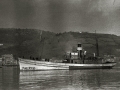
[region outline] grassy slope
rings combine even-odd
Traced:
[[[3,43],[4,45],[0,47],[1,53],[0,51],[0,55],[5,54],[13,54],[19,56],[24,56],[25,58],[29,58],[30,56],[35,57],[37,57],[41,55],[41,51],[43,50],[42,57],[45,58],[54,58],[52,57],[59,58],[63,58],[65,52],[70,51],[76,51],[77,43],[82,43],[83,45],[84,51],[85,49],[88,53],[88,55],[90,55],[95,52],[95,34],[93,33],[85,33],[71,32],[67,32],[56,34],[51,32],[43,31],[42,37],[42,41],[40,43],[40,32],[39,30],[29,29],[16,29],[12,28],[14,29],[0,29],[0,43]],[[97,34],[98,39],[99,43],[100,53],[101,56],[105,54],[112,54],[118,56],[120,52],[119,50],[115,50],[120,48],[119,43],[120,45],[120,37],[115,35],[103,34]]]

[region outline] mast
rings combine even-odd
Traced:
[[[45,38],[44,37],[42,47],[41,54],[40,58],[42,59],[42,56],[44,48],[44,42]]]
[[[41,29],[40,36],[40,43],[42,39],[42,31]]]
[[[99,51],[98,40],[96,33],[96,29],[95,31],[95,35],[96,45],[96,51],[98,57],[99,55]]]
[[[43,42],[42,47],[41,45],[42,49],[41,52],[39,58],[40,56],[40,60],[42,57],[44,44],[44,41],[43,39],[42,41],[42,31],[41,29],[40,36],[40,41],[41,43],[43,40]]]

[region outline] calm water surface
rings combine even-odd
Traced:
[[[20,71],[16,68],[10,67],[2,67],[4,68],[0,68],[0,90],[120,90],[120,68],[107,69],[101,70],[98,69],[94,70],[60,70],[42,71],[36,71],[18,72]]]

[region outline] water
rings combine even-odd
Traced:
[[[0,90],[120,90],[120,68],[107,69],[101,70],[103,69],[85,70],[60,70],[42,71],[30,71],[24,72],[26,71],[18,72],[20,71],[16,68],[10,67],[2,67],[4,68],[0,68]]]

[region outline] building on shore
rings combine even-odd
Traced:
[[[2,55],[2,65],[5,66],[15,66],[19,65],[18,59],[17,59],[11,54],[4,54],[6,55]]]

